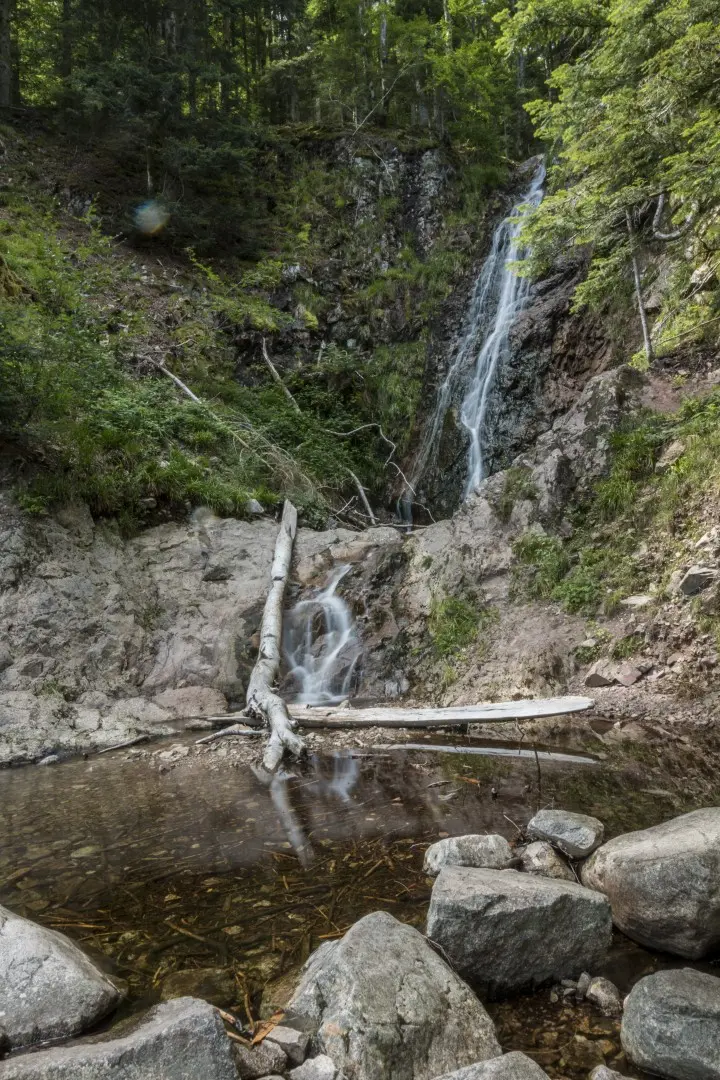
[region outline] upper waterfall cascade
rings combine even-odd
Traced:
[[[470,436],[465,499],[471,494],[486,474],[485,450],[487,438],[487,417],[490,398],[498,369],[507,357],[511,327],[527,302],[530,286],[527,278],[518,276],[512,264],[524,254],[519,243],[523,209],[536,207],[542,199],[545,170],[542,164],[535,174],[530,187],[508,217],[495,230],[490,254],[486,260],[474,290],[467,323],[467,329],[457,358],[463,368],[471,354],[476,353],[476,358],[459,417]]]
[[[354,674],[362,653],[361,646],[353,616],[345,601],[336,592],[338,585],[351,566],[343,565],[336,568],[325,587],[314,596],[299,602],[285,617],[283,649],[288,670],[288,678],[295,692],[296,702],[312,705],[336,704],[346,699],[350,694]]]
[[[494,232],[490,251],[475,282],[462,336],[453,361],[439,390],[408,485],[401,501],[404,518],[409,518],[410,505],[417,486],[436,456],[444,418],[458,392],[464,390],[459,419],[470,437],[464,499],[471,494],[486,474],[487,421],[492,392],[498,371],[508,356],[510,329],[528,301],[530,282],[516,273],[512,264],[524,255],[519,239],[524,210],[538,206],[542,198],[545,169],[542,163],[537,169],[529,187]]]

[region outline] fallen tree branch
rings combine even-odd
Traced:
[[[214,732],[195,741],[195,745],[199,745],[210,742],[225,736],[236,735],[240,736],[242,735],[253,736],[261,734],[260,727],[249,727],[245,725],[234,724]]]
[[[146,733],[130,739],[99,750],[98,755],[121,749],[128,748],[149,740],[151,736]]]
[[[281,388],[285,396],[297,413],[301,412],[300,407],[290,391],[283,381],[277,369],[269,356],[265,338],[263,336],[262,341],[262,353],[264,361],[269,369],[274,380]]]
[[[376,525],[377,521],[369,502],[364,488],[356,474],[352,470],[348,468],[348,472],[354,482],[363,505],[372,525]]]
[[[305,752],[305,743],[295,730],[296,722],[290,718],[286,704],[273,688],[279,670],[281,655],[282,612],[285,589],[289,574],[292,551],[297,525],[297,510],[287,499],[284,505],[271,571],[271,586],[266,601],[261,624],[259,655],[249,681],[246,698],[247,712],[266,720],[270,729],[270,737],[263,760],[264,767],[271,773],[277,769],[285,751],[299,757]]]
[[[172,380],[182,391],[188,398],[197,404],[201,405],[205,405],[205,403],[193,393],[194,392],[174,374],[162,363],[157,363],[156,365],[160,371]]]

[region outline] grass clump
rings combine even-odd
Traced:
[[[447,658],[455,656],[464,649],[481,639],[484,631],[499,619],[498,609],[491,607],[481,607],[467,599],[455,596],[434,599],[431,607],[428,628],[434,651],[438,657]]]
[[[495,505],[495,510],[498,517],[505,524],[509,521],[515,506],[519,501],[536,499],[537,495],[537,490],[531,479],[531,469],[527,467],[513,466],[505,471],[503,486]]]

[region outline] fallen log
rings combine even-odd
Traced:
[[[554,699],[529,699],[472,705],[431,708],[373,706],[365,708],[354,708],[346,704],[331,706],[314,706],[291,704],[286,707],[293,723],[306,728],[345,729],[372,727],[405,728],[461,727],[468,724],[503,722],[525,719],[534,719],[586,711],[594,707],[594,699],[568,696]],[[233,715],[242,717],[244,725],[260,724],[262,720],[242,713],[183,718],[186,720],[201,719],[225,724]],[[235,733],[236,724],[217,731],[198,742],[211,741],[212,738]],[[246,734],[244,730],[238,730],[237,734]]]
[[[289,715],[287,705],[274,688],[280,665],[283,601],[290,568],[293,544],[297,525],[297,510],[287,499],[284,506],[275,548],[271,572],[271,585],[265,604],[260,630],[260,643],[258,657],[250,677],[246,697],[246,707],[249,714],[267,722],[270,730],[270,736],[263,760],[264,768],[271,773],[277,769],[285,751],[297,757],[305,752],[305,742],[295,731],[297,724]]]
[[[549,699],[531,699],[474,705],[431,708],[387,707],[379,706],[357,709],[341,705],[320,707],[290,704],[288,708],[291,717],[305,728],[355,728],[368,727],[411,728],[456,727],[474,723],[489,723],[523,719],[540,718],[586,711],[594,706],[594,699],[582,697],[561,697]]]

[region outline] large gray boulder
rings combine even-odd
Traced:
[[[614,923],[630,937],[644,945],[665,950],[690,959],[698,959],[720,944],[720,808],[714,807],[695,811],[648,829],[618,836],[601,847],[583,867],[581,876],[584,884],[605,894],[611,902]]]
[[[439,945],[455,969],[465,978],[492,994],[500,994],[541,985],[554,979],[577,976],[584,970],[596,967],[605,955],[611,938],[611,911],[605,899],[575,883],[539,877],[510,870],[502,871],[449,867],[441,872],[433,888],[427,922],[427,936]]]
[[[65,936],[13,914],[7,909],[0,906],[0,1028],[4,1029],[11,1047],[26,1047],[42,1041],[70,1037],[84,1031],[110,1012],[118,1003],[121,996],[116,986]]]
[[[547,1076],[538,1064],[524,1054],[516,1051],[484,1062],[479,1062],[446,1075],[437,1080],[547,1080]]]
[[[603,842],[604,826],[599,820],[591,816],[562,810],[545,809],[538,812],[527,825],[527,834],[535,839],[548,841],[572,858],[585,858]]]
[[[190,998],[181,998],[157,1006],[136,1023],[125,1025],[123,1034],[110,1033],[64,1046],[11,1058],[0,1064],[0,1080],[237,1080],[230,1044],[216,1010],[206,1002]]]
[[[443,839],[429,846],[425,853],[424,869],[427,874],[436,875],[444,866],[458,865],[483,868],[502,869],[509,867],[514,856],[506,839],[499,835],[479,835],[471,834]]]
[[[720,1080],[720,978],[688,968],[658,972],[642,979],[633,989],[626,1000],[621,1030],[621,1041],[627,1057],[640,1068],[671,1080]]]
[[[400,923],[386,912],[375,912],[358,921],[340,941],[324,945],[312,955],[287,1011],[306,1017],[317,1028],[316,1049],[332,1058],[339,1070],[350,1080],[429,1080],[468,1064],[498,1056],[501,1052],[491,1020],[478,999],[414,928]]]

